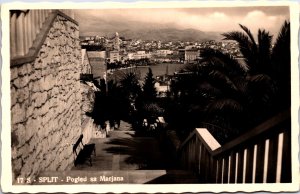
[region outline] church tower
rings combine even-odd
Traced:
[[[114,50],[120,51],[120,41],[118,32],[116,32],[114,40]]]

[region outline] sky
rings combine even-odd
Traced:
[[[186,29],[190,28],[207,32],[226,32],[234,30],[239,30],[238,24],[246,25],[252,32],[256,32],[260,27],[271,32],[271,34],[277,34],[284,20],[289,20],[289,7],[269,6],[267,7],[248,7],[208,8],[167,8],[139,9],[141,8],[121,9],[75,10],[76,18],[80,26],[80,31],[82,35],[89,34],[95,34],[104,29],[109,30],[108,28],[115,30],[119,27],[119,29],[128,27],[133,30],[138,26],[143,26],[147,27],[151,26],[156,27],[172,27],[180,29]]]

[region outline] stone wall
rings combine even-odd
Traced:
[[[81,52],[82,53],[81,58],[82,58],[81,65],[81,73],[84,74],[92,74],[91,66],[89,62],[89,59],[88,58],[86,49],[82,49]]]
[[[83,80],[80,84],[81,94],[82,98],[81,101],[81,123],[83,123],[86,118],[90,116],[87,115],[91,115],[92,111],[93,112],[95,100],[95,90],[84,81]]]
[[[33,62],[11,67],[11,95],[12,155],[12,163],[13,177],[34,177],[42,171],[57,171],[69,169],[73,162],[72,144],[76,142],[81,133],[81,97],[79,76],[80,74],[81,54],[81,50],[79,42],[79,28],[77,24],[67,19],[61,15],[57,15],[37,56]]]
[[[100,91],[100,89],[91,82],[87,81],[81,81],[81,94],[82,98],[81,107],[81,123],[82,131],[83,137],[84,135],[83,142],[84,144],[89,143],[90,139],[93,138],[105,138],[106,134],[105,130],[102,130],[99,125],[95,124],[94,120],[91,116],[94,109],[95,99],[95,93]]]

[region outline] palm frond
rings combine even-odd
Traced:
[[[239,25],[248,36],[252,42],[253,45],[257,44],[256,43],[254,38],[250,30],[245,26],[241,24],[239,24]]]
[[[257,51],[257,47],[255,43],[254,45],[251,40],[249,40],[248,36],[241,32],[235,31],[222,34],[225,37],[224,40],[233,40],[239,43],[239,49],[243,56],[244,56],[246,64],[249,66],[250,66],[255,63],[256,60],[255,57]]]
[[[280,48],[283,48],[283,45],[290,44],[290,22],[286,21],[285,21],[281,28],[276,40],[276,43],[275,41],[273,52]]]
[[[215,100],[206,107],[206,111],[211,114],[213,113],[226,112],[228,111],[233,112],[243,112],[244,109],[242,105],[237,101],[233,99],[227,98],[221,98],[223,99],[219,99]]]
[[[259,73],[265,73],[269,72],[270,67],[271,63],[271,50],[272,36],[267,31],[259,29],[258,34],[258,61],[257,65],[253,71]]]
[[[227,88],[231,88],[229,89],[236,91],[238,90],[235,84],[227,75],[222,72],[217,70],[214,70],[209,73],[210,84],[211,83],[212,85],[216,85],[222,90],[223,90]]]
[[[196,72],[194,73],[198,72],[200,67],[199,64],[186,64],[186,65],[181,68],[180,68],[179,72]]]
[[[233,83],[234,81],[235,85],[238,89],[238,91],[240,91],[242,95],[247,95],[248,86],[248,82],[245,78],[244,76],[242,77],[237,77],[233,78]]]
[[[258,75],[250,76],[247,78],[249,82],[248,81],[249,97],[250,97],[249,100],[251,104],[255,104],[260,105],[264,104],[265,105],[270,104],[272,98],[274,98],[277,92],[277,88],[275,83],[270,76],[269,76],[265,74],[256,74]]]
[[[208,49],[203,49],[201,53],[202,61],[203,63],[212,65],[214,69],[215,68],[218,68],[232,76],[241,75],[245,73],[246,72],[246,68],[235,59],[230,54],[224,53],[218,50],[214,49]]]
[[[271,57],[272,59],[272,68],[271,66],[272,73],[272,77],[277,80],[280,85],[282,85],[283,90],[286,90],[283,88],[289,88],[290,82],[291,57],[290,40],[290,23],[286,21],[285,21],[281,28],[273,48]]]

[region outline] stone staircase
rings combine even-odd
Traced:
[[[84,184],[108,184],[112,183],[123,184],[129,183],[138,184],[151,184],[194,183],[198,183],[197,177],[191,173],[177,168],[170,157],[160,149],[160,145],[157,139],[152,137],[136,137],[135,132],[131,130],[131,126],[127,123],[122,121],[119,129],[114,130],[109,132],[109,137],[102,139],[91,139],[90,143],[95,143],[96,147],[96,156],[93,156],[92,165],[90,167],[88,163],[74,167],[70,171],[62,172],[44,172],[39,175],[42,176],[59,177],[60,182],[56,182],[56,184],[74,184],[70,177],[74,178],[79,177],[83,178],[83,182],[78,182]],[[96,177],[97,181],[93,182],[90,177]]]

